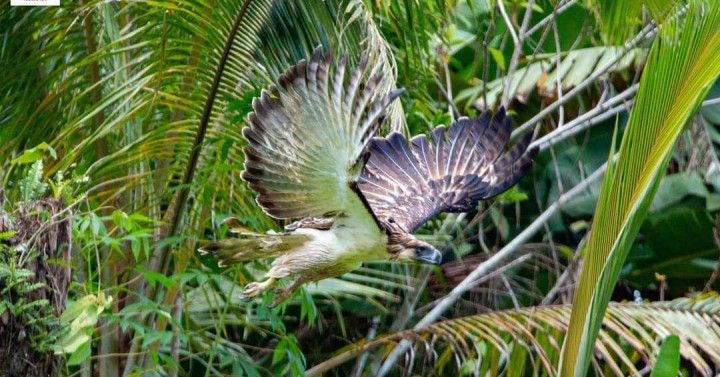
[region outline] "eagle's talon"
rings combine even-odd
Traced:
[[[276,279],[270,278],[262,282],[254,282],[247,284],[243,291],[241,295],[242,299],[248,301],[260,295],[270,289],[275,280]]]

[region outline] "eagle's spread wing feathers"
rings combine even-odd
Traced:
[[[511,121],[502,108],[494,117],[488,112],[476,118],[463,118],[453,123],[449,129],[443,126],[438,127],[431,132],[432,141],[423,135],[416,136],[408,143],[402,135],[394,133],[386,138],[373,138],[369,145],[369,158],[361,175],[359,187],[377,219],[388,227],[399,226],[407,232],[412,232],[440,212],[462,212],[472,209],[478,201],[496,196],[516,184],[528,169],[538,149],[527,150],[530,140],[530,136],[517,143],[506,152],[502,153],[509,139],[511,131]]]
[[[347,57],[342,57],[332,71],[332,57],[330,53],[323,55],[317,48],[308,62],[303,60],[286,71],[278,80],[278,86],[271,86],[252,102],[253,111],[248,117],[250,125],[242,131],[249,143],[245,150],[245,168],[242,177],[258,195],[257,202],[271,216],[278,218],[320,217],[346,210],[351,196],[355,196],[348,183],[355,180],[353,168],[369,140],[376,132],[384,117],[384,109],[402,92],[397,90],[381,95],[376,91],[383,77],[380,73],[368,78],[367,58],[362,58],[357,68],[346,76]]]

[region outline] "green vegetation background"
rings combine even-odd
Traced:
[[[104,376],[167,375],[299,376],[312,366],[350,354],[350,361],[335,365],[328,375],[372,375],[402,337],[416,344],[391,373],[415,375],[553,375],[557,365],[581,258],[602,186],[599,179],[566,202],[508,262],[463,296],[445,318],[455,319],[422,331],[408,330],[475,267],[513,240],[564,194],[581,184],[607,161],[615,129],[622,138],[652,37],[622,47],[651,22],[648,10],[614,9],[605,1],[408,1],[211,1],[207,0],[120,2],[86,0],[54,8],[0,7],[0,183],[0,216],[19,218],[27,204],[42,198],[55,198],[67,209],[59,215],[72,220],[71,258],[50,257],[50,263],[72,270],[68,307],[62,316],[53,315],[49,301],[21,299],[48,286],[36,280],[30,264],[38,254],[11,246],[13,232],[0,233],[0,327],[11,320],[29,323],[31,348],[61,357],[61,375]],[[375,262],[342,277],[304,286],[289,302],[270,310],[270,295],[254,303],[240,300],[241,287],[263,274],[267,260],[225,269],[195,251],[201,239],[230,237],[221,222],[232,215],[253,231],[279,230],[283,226],[262,214],[241,178],[243,139],[240,132],[253,99],[289,65],[304,57],[318,44],[356,60],[364,50],[407,92],[390,114],[386,128],[414,135],[505,103],[519,128],[547,141],[532,170],[516,188],[466,214],[441,216],[427,224],[418,234],[446,252],[441,268]],[[720,255],[720,162],[716,151],[720,138],[720,105],[707,104],[686,125],[613,290],[611,307],[591,369],[596,375],[625,375],[650,369],[666,334],[681,335],[684,373],[709,373],[720,361],[718,333],[700,335],[720,322],[715,295]],[[573,121],[584,126],[575,134],[555,132]],[[56,214],[37,210],[30,214],[52,223]],[[715,84],[707,98],[720,96],[720,85]],[[600,108],[584,123],[577,118]],[[550,107],[547,117],[533,118]]]

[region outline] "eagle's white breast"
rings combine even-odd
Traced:
[[[322,230],[310,228],[299,228],[292,233],[307,235],[311,239],[298,248],[275,259],[273,267],[268,273],[269,277],[281,278],[288,277],[300,273],[309,280],[319,280],[323,278],[340,275],[358,268],[364,262],[376,260],[384,260],[388,258],[387,247],[387,236],[378,226],[357,197],[350,200],[351,205],[347,214],[337,218],[330,230]]]

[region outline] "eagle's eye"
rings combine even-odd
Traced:
[[[393,259],[400,261],[415,262],[439,265],[442,260],[442,253],[430,245],[428,244],[424,245],[406,247],[396,254],[395,254]]]
[[[419,262],[437,265],[441,263],[442,259],[442,255],[440,251],[433,247],[429,245],[425,246],[421,246],[414,248],[414,259]]]

